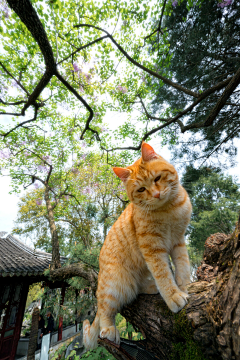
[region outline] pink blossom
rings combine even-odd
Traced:
[[[91,188],[89,187],[87,187],[81,191],[83,192],[81,193],[86,194],[90,194],[91,192]]]
[[[126,87],[118,85],[117,88],[118,91],[124,94],[128,92],[126,91],[128,91]]]
[[[34,187],[37,189],[40,187],[38,183],[34,183]]]
[[[175,7],[178,5],[178,1],[177,0],[173,0],[175,1],[172,1],[172,6]]]
[[[48,170],[46,166],[40,165],[37,167],[39,171],[43,172],[47,172]]]
[[[76,63],[78,62],[74,62],[73,64],[74,72],[82,71],[80,70],[82,69],[80,69],[78,64]]]
[[[79,157],[82,158],[83,160],[87,160],[86,159],[87,154],[83,154]]]
[[[4,150],[0,150],[0,158],[5,159],[9,159],[11,155],[10,150],[8,149],[2,149]]]
[[[50,164],[51,164],[51,157],[48,155],[44,156],[42,156],[43,160],[44,160]]]
[[[6,1],[2,0],[0,0],[0,11],[2,11],[2,14],[3,12],[5,18],[9,18],[9,9],[7,5]]]
[[[123,185],[121,183],[118,187],[119,192],[120,191],[124,191],[125,189]]]
[[[64,195],[64,198],[67,200],[69,200],[69,195]]]
[[[87,74],[86,72],[85,77],[88,84],[89,84],[91,80],[91,74]]]
[[[105,127],[102,127],[101,130],[101,132],[105,132],[109,130]]]
[[[79,86],[79,90],[82,94],[84,91],[84,89],[82,85]]]
[[[26,157],[31,156],[31,153],[28,152],[26,151],[25,150],[24,154]]]
[[[232,4],[232,0],[222,0],[222,1],[220,4],[219,2],[217,6],[223,8],[227,6]]]
[[[12,80],[12,86],[17,88],[18,86],[17,82],[14,80]]]
[[[42,205],[42,200],[43,199],[39,198],[37,199],[36,200],[36,204],[38,205]]]

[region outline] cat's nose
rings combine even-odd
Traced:
[[[153,196],[153,197],[158,198],[160,197],[160,192],[156,192],[158,193],[154,193]]]

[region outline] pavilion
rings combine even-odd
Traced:
[[[5,232],[0,232],[0,360],[14,360],[19,339],[29,287],[33,283],[44,281],[50,282],[44,275],[44,271],[50,267],[52,255],[43,251],[34,250],[21,242],[14,236]],[[58,283],[54,287],[62,287]],[[61,337],[62,325],[60,329],[60,339]],[[63,263],[66,258],[61,257]]]

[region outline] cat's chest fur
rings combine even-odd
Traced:
[[[143,210],[139,209],[134,209],[133,214],[133,219],[135,226],[136,236],[140,247],[142,243],[149,243],[150,247],[152,243],[156,244],[159,243],[159,246],[163,246],[168,252],[177,244],[182,237],[185,232],[187,224],[189,221],[189,206],[190,202],[188,198],[183,204],[174,207],[170,207],[167,209],[161,209],[147,212]]]

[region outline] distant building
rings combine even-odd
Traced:
[[[14,360],[21,329],[24,312],[29,286],[34,283],[48,280],[43,274],[45,269],[48,269],[51,263],[52,255],[48,253],[32,249],[21,242],[14,236],[5,232],[0,232],[0,360]],[[60,259],[64,261],[65,257]]]

